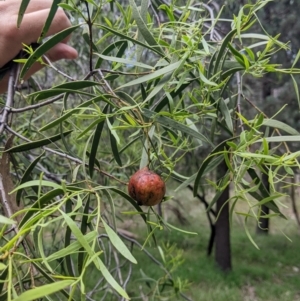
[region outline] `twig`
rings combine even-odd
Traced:
[[[254,108],[266,118],[270,118],[261,110],[249,99],[244,95],[243,94],[243,98]],[[282,143],[283,143],[285,147],[287,152],[290,153],[290,150],[286,142],[287,141],[282,141]],[[280,132],[276,127],[275,129],[276,133],[280,136],[282,136]]]
[[[46,55],[43,55],[43,59],[47,62],[48,65],[58,73],[71,80],[71,81],[75,81],[76,80],[67,74],[61,71],[57,68],[54,65]]]
[[[115,249],[113,247],[113,253],[116,264],[115,270],[116,269],[119,280],[121,287],[123,284],[123,280],[121,271],[120,267],[120,263],[119,260],[118,255]]]
[[[77,158],[73,157],[69,155],[52,149],[47,147],[41,147],[46,151],[52,153],[59,156],[70,160],[74,162],[79,164],[83,164],[83,161]],[[95,170],[104,175],[110,178],[115,180],[120,183],[124,185],[127,185],[127,182],[125,182],[104,171],[96,167],[94,167]],[[29,142],[33,142],[31,140],[23,136],[17,132],[15,131],[7,125],[5,127],[6,130],[25,141]],[[85,166],[88,166],[88,163],[86,163]]]
[[[53,103],[58,100],[62,98],[63,96],[63,94],[61,94],[53,98],[43,102],[32,105],[26,107],[20,108],[10,108],[10,112],[13,113],[18,113],[27,111],[36,109],[47,105]]]
[[[11,68],[9,77],[8,88],[7,98],[5,106],[3,110],[2,117],[0,123],[0,135],[3,134],[4,129],[7,122],[7,121],[11,107],[13,106],[13,102],[15,90],[15,82],[18,69],[18,65],[14,64],[13,64],[12,68]]]
[[[153,70],[149,71],[141,72],[130,72],[116,71],[107,69],[99,68],[100,69],[95,69],[89,72],[84,78],[84,80],[88,79],[88,78],[97,73],[99,73],[99,71],[104,72],[102,73],[107,73],[121,75],[131,75],[136,76],[145,75],[153,73]],[[103,74],[102,77],[103,79]]]
[[[241,97],[242,93],[241,84],[241,79],[240,72],[238,72],[236,73],[237,83],[238,94],[237,97],[237,106],[236,110],[240,115],[241,113]],[[243,132],[244,130],[243,122],[241,118],[238,118],[240,122],[240,126],[242,130]]]
[[[136,240],[129,237],[120,232],[118,232],[119,235],[128,241],[129,241],[138,246],[154,263],[161,267],[164,272],[172,279],[172,277],[169,271],[165,268],[163,264],[154,257],[153,257],[151,253],[149,252],[137,241]],[[194,301],[188,297],[184,294],[180,292],[181,297],[188,301]]]

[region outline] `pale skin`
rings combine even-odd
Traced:
[[[24,15],[20,28],[17,28],[17,23],[18,13],[21,1],[19,0],[6,0],[0,2],[0,68],[17,56],[17,55],[23,48],[22,43],[29,45],[36,42],[40,35],[46,19],[49,13],[52,2],[52,0],[31,0]],[[69,37],[51,49],[50,49],[46,56],[53,62],[63,59],[75,59],[78,55],[76,50],[67,44]],[[70,22],[63,10],[59,8],[53,20],[47,35],[49,36],[59,32],[71,26]],[[8,72],[0,82],[0,93],[7,91],[9,74]],[[37,63],[26,73],[25,79],[28,78],[43,67],[41,64]]]

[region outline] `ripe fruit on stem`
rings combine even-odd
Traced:
[[[165,183],[158,174],[152,171],[151,172],[147,166],[138,171],[130,178],[128,186],[128,192],[131,197],[136,200],[139,205],[152,206],[156,205],[161,202],[165,194],[166,190]]]

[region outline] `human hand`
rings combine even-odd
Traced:
[[[22,43],[29,45],[36,42],[40,36],[41,32],[50,10],[52,4],[52,0],[31,0],[24,15],[20,28],[17,28],[17,21],[20,4],[20,0],[7,0],[5,1],[0,1],[0,54],[0,68],[16,57],[23,47]],[[68,38],[54,46],[46,55],[52,62],[62,59],[75,59],[78,55],[76,50],[67,44],[69,37]],[[66,15],[61,8],[59,8],[46,35],[49,36],[61,31],[71,26],[70,22]],[[28,78],[44,66],[36,62],[29,70],[26,74],[25,79]],[[6,91],[8,83],[8,74],[6,74],[4,78],[0,82],[0,94]]]

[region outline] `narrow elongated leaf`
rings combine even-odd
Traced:
[[[8,225],[12,225],[16,223],[15,221],[0,214],[0,224],[4,225],[2,224]]]
[[[172,72],[177,69],[180,65],[181,63],[181,59],[180,61],[173,63],[165,67],[155,71],[149,74],[143,76],[130,82],[118,87],[118,89],[123,89],[121,88],[128,87],[134,85],[140,84],[154,79],[167,73]]]
[[[69,275],[74,277],[75,275],[74,267],[75,265],[72,260],[71,254],[67,254],[64,259],[66,267],[67,270]],[[72,231],[70,227],[67,227],[65,232],[64,243],[65,248],[67,248],[71,243],[71,239]],[[65,210],[66,214],[70,214],[72,212],[73,208],[72,201],[69,199],[68,199],[65,206]],[[70,216],[73,220],[75,220],[76,216],[75,214]],[[76,241],[79,243],[81,242]]]
[[[107,121],[108,126],[110,130],[109,133],[111,148],[115,161],[117,162],[119,166],[122,166],[122,163],[120,155],[118,148],[118,144],[117,139],[118,138],[117,134],[113,132],[115,130],[113,130],[111,125],[113,122],[113,118],[108,118]]]
[[[44,139],[32,142],[28,142],[11,148],[5,151],[10,153],[27,151],[33,149],[39,148],[41,147],[57,141],[63,138],[62,137],[62,136],[66,136],[70,134],[72,131],[72,130],[61,133],[54,136]]]
[[[20,222],[19,227],[20,228],[34,215],[41,209],[42,209],[50,204],[53,200],[56,197],[64,194],[64,192],[62,188],[57,188],[50,191],[45,194],[32,205],[28,210]]]
[[[46,20],[44,27],[43,27],[41,35],[38,41],[39,44],[44,38],[45,38],[48,31],[55,15],[57,11],[58,7],[58,4],[62,1],[60,0],[53,0],[50,10],[50,11]]]
[[[144,101],[144,103],[148,102],[149,101],[162,90],[165,85],[171,80],[172,74],[173,73],[168,73],[164,75],[155,86],[151,92],[149,94]]]
[[[59,291],[71,285],[76,281],[74,280],[63,280],[54,283],[48,284],[31,289],[21,294],[21,295],[14,299],[14,301],[31,301],[39,299]]]
[[[22,184],[17,187],[12,191],[8,194],[12,194],[18,190],[21,189],[33,186],[42,186],[51,187],[57,189],[62,189],[62,186],[53,182],[42,180],[33,180]]]
[[[231,133],[233,133],[233,125],[231,116],[228,108],[223,98],[221,98],[219,102],[219,107],[222,115],[223,115],[226,125]]]
[[[31,0],[22,0],[20,6],[18,14],[17,25],[18,29],[19,28],[24,16],[25,12],[30,1]]]
[[[105,118],[102,122],[98,123],[98,124],[95,130],[92,142],[91,151],[90,150],[89,160],[88,165],[89,163],[89,173],[91,178],[93,177],[94,169],[95,162],[98,148],[102,132],[105,122]],[[103,114],[107,114],[109,107],[108,103],[104,108],[103,110]]]
[[[88,243],[73,219],[62,211],[60,209],[60,212],[66,222],[68,226],[71,230],[73,234],[91,258],[92,257],[96,254],[95,253],[90,246],[89,243]],[[95,258],[93,261],[97,268],[99,269],[99,264],[97,260]]]
[[[87,197],[86,203],[84,207],[83,214],[81,222],[81,226],[80,229],[82,234],[85,235],[86,232],[88,227],[88,221],[89,215],[88,217],[90,206],[90,193]],[[78,264],[77,262],[78,269],[78,273],[81,274],[83,269],[84,259],[85,253],[84,255],[83,248],[82,248],[78,254]]]
[[[51,88],[51,89],[40,91],[34,92],[27,96],[30,97],[34,97],[35,101],[38,101],[64,93],[75,93],[89,96],[92,95],[90,96],[94,95],[87,92],[81,91],[82,89],[87,88],[88,88],[99,85],[99,83],[92,81],[72,81],[74,82],[69,82],[58,85]]]
[[[22,69],[20,73],[20,78],[23,78],[25,74],[34,63],[48,51],[54,46],[63,40],[67,37],[76,29],[81,25],[79,24],[72,27],[70,27],[54,35],[48,40],[36,49],[30,56],[27,60]]]
[[[132,206],[139,212],[141,217],[147,225],[147,221],[144,215],[144,211],[141,208],[137,203],[136,201],[132,199],[129,195],[124,192],[123,191],[116,188],[111,188],[109,189],[115,192],[124,198],[128,201],[129,201]]]
[[[233,29],[235,30],[230,31],[223,40],[217,56],[216,55],[216,60],[214,64],[214,70],[213,74],[216,74],[218,71],[220,67],[220,62],[222,58],[226,52],[226,49],[228,44],[232,39],[237,32],[237,29]]]
[[[105,56],[111,52],[116,49],[118,49],[118,47],[124,45],[124,43],[127,49],[128,45],[128,42],[125,40],[119,40],[121,41],[116,41],[113,43],[109,45],[103,50],[102,55],[103,56]],[[100,67],[103,61],[102,57],[100,55],[100,57],[97,61],[96,65],[95,66],[96,69]]]
[[[3,288],[5,284],[6,279],[8,274],[8,267],[7,267],[1,272],[0,277],[0,295],[2,292]],[[7,300],[6,298],[5,300]]]
[[[125,291],[116,281],[112,276],[109,271],[103,263],[99,257],[97,259],[100,266],[100,270],[103,276],[106,280],[112,287],[114,289],[122,296],[128,300],[130,299],[128,295]]]
[[[132,8],[133,17],[135,20],[140,33],[141,33],[143,37],[148,44],[152,46],[154,46],[159,49],[160,49],[162,53],[163,51],[155,39],[152,35],[152,34],[147,27],[139,11],[135,2],[135,0],[129,0],[130,5]]]
[[[190,136],[200,140],[212,146],[213,146],[213,143],[209,140],[202,134],[185,125],[174,120],[168,117],[159,115],[155,112],[147,109],[143,109],[142,113],[147,117],[153,119],[167,128],[169,128],[173,130],[177,130],[182,132]]]
[[[271,127],[275,128],[280,129],[292,135],[298,136],[299,138],[300,134],[296,129],[281,121],[276,120],[272,119],[264,119],[262,125]],[[252,122],[255,120],[251,120],[248,122]]]
[[[225,147],[227,146],[227,142],[233,140],[237,138],[235,137],[231,137],[233,138],[230,138],[221,142],[218,146],[216,146],[210,154],[204,161],[200,167],[200,168],[197,174],[194,185],[194,190],[193,192],[195,197],[197,196],[199,184],[201,179],[204,174],[205,171],[209,164],[215,157],[219,152],[222,155],[221,153],[223,152]]]
[[[66,256],[74,253],[78,251],[82,246],[77,240],[66,247],[54,253],[47,257],[47,262],[50,262],[56,260],[60,258],[64,258]],[[85,235],[84,238],[88,243],[91,243],[98,235],[99,234],[95,231],[92,231]]]
[[[18,185],[20,185],[26,182],[31,179],[30,175],[33,170],[38,162],[39,162],[42,157],[43,157],[44,153],[44,152],[34,160],[28,167],[24,173]],[[18,190],[16,194],[16,202],[19,207],[21,195],[22,194],[22,190]]]
[[[256,172],[253,168],[250,168],[246,171],[248,171],[248,173],[254,182],[255,184],[259,184],[258,188],[263,198],[265,199],[270,197],[270,194],[259,177]],[[285,219],[287,219],[280,211],[278,207],[274,201],[272,200],[268,201],[270,202],[265,203],[265,207],[266,206],[274,212],[278,214]],[[261,199],[256,199],[259,201],[261,201]]]
[[[268,142],[299,142],[300,140],[300,135],[296,135],[298,136],[281,136],[267,137],[263,138]],[[260,140],[254,141],[257,142],[263,142],[263,139],[258,139]]]
[[[217,156],[213,158],[205,169],[202,175],[203,176],[213,170],[222,162],[224,158],[221,156]],[[186,180],[175,189],[175,193],[176,192],[180,191],[185,188],[189,185],[194,182],[196,178],[198,173],[196,173],[191,176],[191,177]]]
[[[96,53],[96,55],[100,57],[105,60],[116,62],[128,65],[132,65],[138,67],[152,70],[155,68],[153,67],[139,62],[126,59],[116,57],[112,56],[108,56]]]
[[[79,105],[75,108],[68,111],[63,115],[52,122],[48,123],[46,126],[42,127],[39,131],[44,131],[49,129],[59,124],[63,121],[67,119],[74,114],[78,112],[82,109],[86,107],[87,107],[95,102],[103,101],[110,104],[112,107],[113,105],[113,104],[109,102],[109,100],[105,97],[111,97],[108,95],[99,95]]]
[[[131,253],[127,247],[117,234],[113,231],[110,226],[106,224],[106,223],[103,218],[102,221],[102,222],[104,226],[105,230],[108,235],[110,240],[113,245],[118,251],[121,254],[128,260],[135,264],[137,263],[136,259],[133,257]]]
[[[206,211],[209,212],[217,201],[218,201],[220,197],[226,188],[230,183],[230,174],[228,171],[223,178],[220,184],[219,183],[219,187],[222,187],[222,189],[219,189],[216,193],[214,197],[207,208]]]
[[[165,53],[161,51],[162,50],[152,46],[141,42],[135,39],[125,35],[114,29],[107,26],[105,26],[101,24],[94,24],[96,25],[100,28],[104,29],[114,34],[115,36],[119,36],[123,39],[130,41],[134,44],[140,45],[147,49],[148,49],[158,54],[159,56],[164,57],[165,57]]]

